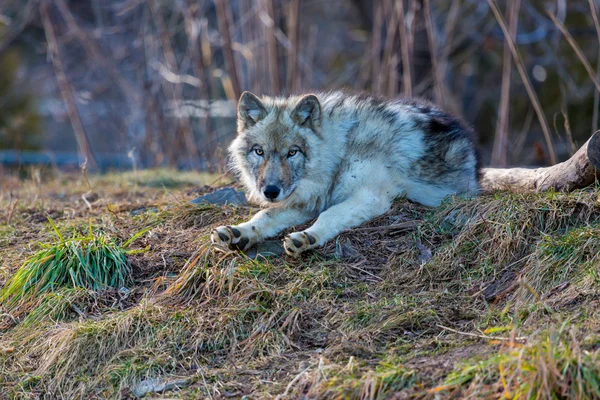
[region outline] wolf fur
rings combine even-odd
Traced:
[[[344,230],[357,226],[386,212],[396,197],[404,196],[410,200],[428,206],[437,206],[447,195],[472,196],[479,191],[479,163],[472,132],[460,120],[421,100],[409,99],[385,100],[370,96],[333,92],[286,97],[259,97],[244,91],[238,103],[238,135],[229,148],[233,167],[247,188],[250,199],[264,207],[250,221],[234,226],[220,226],[212,233],[211,238],[216,245],[243,250],[290,227],[318,218],[308,229],[287,235],[283,241],[286,254],[296,257],[306,250],[321,246]]]

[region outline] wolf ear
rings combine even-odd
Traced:
[[[304,126],[308,126],[312,128],[315,128],[319,126],[321,118],[321,106],[317,97],[311,94],[303,97],[293,111],[291,115],[292,119],[299,125]]]
[[[261,120],[268,114],[263,104],[259,98],[251,92],[246,91],[242,93],[238,103],[238,118],[248,126],[253,126]]]

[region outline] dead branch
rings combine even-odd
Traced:
[[[509,168],[505,169],[495,168],[484,168],[481,186],[483,191],[488,193],[497,190],[506,190],[519,193],[535,191],[539,192],[552,189],[558,191],[570,191],[588,186],[596,181],[599,175],[600,165],[600,131],[596,131],[586,143],[569,159],[561,163],[549,167],[533,169],[521,168]]]
[[[384,8],[384,13],[390,17],[386,19],[387,28],[383,50],[383,58],[381,66],[381,73],[378,77],[377,86],[375,92],[381,94],[386,93],[384,87],[388,89],[387,93],[391,98],[397,94],[397,87],[391,87],[390,82],[390,78],[392,74],[397,74],[397,63],[394,65],[396,41],[396,34],[398,30],[399,21],[395,15],[393,7],[394,7],[393,1],[388,1],[383,4]]]
[[[297,57],[298,53],[299,33],[299,0],[291,0],[288,9],[288,32],[290,44],[289,49],[288,47],[287,82],[288,90],[295,91],[298,87]]]
[[[400,36],[401,49],[403,69],[402,73],[403,83],[403,94],[408,97],[412,96],[412,76],[410,59],[411,61],[411,42],[414,38],[411,34],[411,28],[407,24],[403,1],[396,2],[396,10],[397,16],[401,23],[399,32]]]
[[[504,47],[502,76],[501,93],[496,130],[492,154],[492,165],[500,167],[507,167],[507,161],[508,140],[509,120],[509,109],[512,62],[512,55],[509,46],[505,42]],[[509,26],[510,35],[513,40],[516,38],[520,5],[521,0],[513,0],[507,3],[507,15]]]
[[[40,11],[48,45],[48,52],[55,71],[60,91],[67,108],[68,113],[76,138],[81,156],[92,166],[96,166],[96,161],[93,155],[88,138],[84,130],[76,105],[75,99],[72,92],[72,88],[66,76],[59,50],[58,43],[48,9],[49,0],[46,0],[41,3]]]
[[[214,1],[217,13],[218,25],[222,40],[222,46],[225,59],[225,63],[231,82],[233,93],[229,96],[231,100],[237,100],[241,93],[236,64],[232,48],[231,27],[233,24],[233,20],[229,3],[222,0]]]

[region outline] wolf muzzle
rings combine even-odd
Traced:
[[[263,193],[266,198],[272,201],[276,199],[279,195],[281,191],[279,187],[272,185],[267,185]]]

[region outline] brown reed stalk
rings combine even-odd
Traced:
[[[381,35],[382,33],[384,16],[383,13],[383,4],[380,0],[374,3],[374,20],[372,34],[371,53],[371,65],[372,63],[371,72],[372,72],[371,85],[373,92],[377,95],[378,94],[379,83],[381,79],[381,57],[380,53],[381,51],[382,39]]]
[[[86,161],[83,161],[92,167],[96,167],[97,163],[92,151],[90,143],[85,131],[77,109],[70,82],[68,81],[60,54],[58,43],[52,22],[49,13],[49,4],[52,0],[42,0],[40,7],[40,12],[48,47],[48,51],[56,76],[60,92],[67,107],[67,111],[73,128],[81,157]]]
[[[534,90],[530,80],[528,76],[523,62],[518,49],[514,41],[510,35],[510,32],[498,7],[495,0],[487,0],[494,15],[502,30],[515,62],[517,69],[524,84],[529,97],[535,110],[544,135],[551,163],[556,164],[557,160],[554,148],[550,134],[550,129],[537,95]]]
[[[432,71],[434,83],[434,98],[437,103],[443,106],[445,98],[444,93],[444,80],[438,59],[437,42],[433,18],[431,11],[430,0],[424,0],[425,16],[425,23],[427,32],[430,56],[432,65]]]
[[[558,28],[561,32],[578,57],[585,68],[590,78],[596,87],[597,90],[600,91],[600,81],[593,70],[587,58],[577,43],[569,32],[563,24],[549,11],[547,13],[553,22]]]
[[[266,37],[268,53],[269,80],[271,83],[271,89],[275,95],[281,92],[279,68],[279,61],[277,43],[275,32],[275,26],[276,22],[274,4],[274,0],[263,0],[265,3],[265,7],[268,18],[266,22]]]
[[[241,93],[237,68],[232,48],[231,31],[233,23],[230,6],[230,3],[223,0],[213,0],[216,8],[219,30],[222,40],[222,47],[225,59],[225,66],[229,76],[233,93],[229,94],[230,101],[231,100],[237,101]]]
[[[503,167],[507,166],[508,135],[509,123],[509,107],[511,79],[512,57],[510,49],[507,43],[504,44],[503,65],[501,89],[501,93],[496,131],[492,153],[492,166]],[[518,16],[520,8],[520,0],[509,0],[507,8],[507,14],[509,21],[509,29],[512,40],[516,37],[518,26]]]
[[[407,27],[406,18],[406,14],[404,8],[404,1],[395,1],[396,11],[400,25],[399,33],[400,37],[402,61],[403,69],[402,67],[403,94],[408,97],[412,96],[412,84],[411,59],[411,43],[413,35],[412,36],[410,27]]]
[[[290,0],[288,7],[288,35],[290,43],[290,46],[288,47],[287,80],[288,91],[293,92],[298,89],[298,53],[299,49],[298,45],[299,33],[299,0]]]

